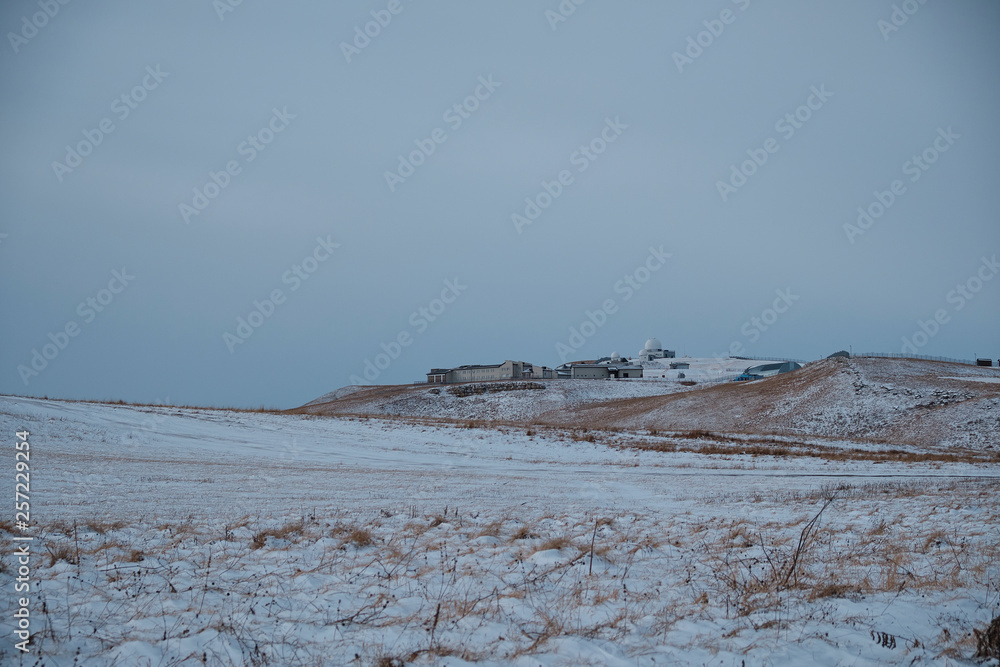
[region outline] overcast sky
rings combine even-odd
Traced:
[[[1000,3],[982,1],[700,2],[426,2],[419,0],[279,3],[196,0],[161,3],[17,1],[3,3],[0,206],[0,393],[219,405],[293,407],[359,378],[387,384],[419,381],[430,368],[516,359],[553,366],[565,360],[635,353],[651,335],[682,355],[742,354],[815,359],[839,350],[901,352],[907,339],[921,355],[1000,357],[1000,228],[997,205],[1000,146]]]

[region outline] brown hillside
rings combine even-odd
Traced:
[[[770,434],[805,435],[931,445],[950,444],[980,447],[1000,447],[1000,384],[980,381],[984,379],[1000,379],[1000,372],[953,363],[899,359],[856,359],[836,358],[813,363],[796,372],[752,383],[728,383],[688,393],[596,403],[562,413],[547,413],[541,418],[548,423],[586,425],[597,427],[657,428],[664,430],[705,430]]]
[[[943,362],[902,359],[834,358],[812,363],[795,372],[755,382],[718,384],[705,387],[682,387],[673,382],[643,381],[552,380],[543,382],[544,390],[502,392],[461,398],[451,395],[446,388],[423,385],[344,388],[292,411],[319,415],[362,414],[458,420],[471,419],[512,423],[538,423],[571,427],[643,429],[810,436],[877,441],[893,444],[949,445],[1000,450],[1000,372],[993,369]]]

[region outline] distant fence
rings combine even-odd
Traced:
[[[870,352],[866,353],[859,353],[852,356],[862,358],[880,358],[903,359],[915,359],[922,360],[939,361],[971,365],[976,366],[976,361],[937,356],[911,354],[905,353],[879,353]]]

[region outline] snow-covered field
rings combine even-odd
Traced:
[[[0,397],[0,432],[12,443],[16,429],[30,430],[33,557],[32,654],[20,655],[13,647],[10,613],[0,620],[0,664],[95,665],[365,665],[420,664],[549,665],[968,664],[977,646],[973,634],[1000,613],[1000,472],[996,463],[961,459],[918,463],[825,456],[779,458],[735,453],[668,452],[609,446],[582,433],[535,427],[481,429],[380,420],[103,405]],[[0,558],[0,589],[12,593],[17,564],[9,545]],[[2,493],[13,498],[14,447],[8,447]],[[629,437],[655,444],[665,438],[637,432]],[[0,535],[12,546],[9,520]]]

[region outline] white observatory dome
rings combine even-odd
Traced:
[[[658,352],[662,350],[662,344],[657,338],[651,338],[646,341],[645,346],[645,350],[649,352]]]

